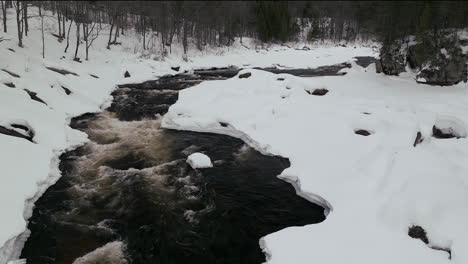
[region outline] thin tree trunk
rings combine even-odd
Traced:
[[[62,36],[62,29],[61,24],[62,26],[61,14],[60,10],[58,8],[58,2],[56,2],[57,10],[58,27],[59,32],[58,35],[61,36]]]
[[[80,42],[80,23],[76,23],[76,47],[75,51],[74,60],[76,60],[77,62],[78,58],[77,58]]]
[[[23,47],[22,38],[22,32],[23,34],[21,27],[21,16],[22,18],[21,9],[21,2],[19,1],[17,1],[16,6],[16,18],[17,22],[18,40],[18,46],[22,48]]]
[[[7,32],[7,20],[6,7],[7,9],[6,5],[5,0],[0,0],[1,4],[2,11],[3,15],[3,29],[6,34]]]
[[[42,43],[42,55],[44,59],[45,57],[45,47],[44,30],[44,19],[42,13],[42,2],[39,6],[39,15],[41,18],[41,27]]]
[[[107,49],[110,49],[112,35],[113,27],[114,29],[114,25],[112,22],[109,34],[108,42],[107,47]]]
[[[23,3],[23,11],[24,19],[23,17],[24,23],[24,32],[25,36],[28,36],[28,3],[29,2],[25,1]]]
[[[70,23],[67,34],[67,43],[66,47],[64,51],[66,53],[68,49],[69,45],[69,40],[71,27],[73,23],[73,20],[70,20]]]

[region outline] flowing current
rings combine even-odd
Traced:
[[[177,101],[178,91],[209,79],[222,79],[237,74],[227,70],[212,70],[171,76],[140,84],[124,85],[115,91],[113,104],[108,110],[98,114],[86,114],[72,120],[71,126],[87,133],[91,141],[83,146],[62,155],[60,166],[62,176],[57,183],[50,187],[37,202],[28,226],[31,233],[23,249],[21,257],[26,258],[28,263],[67,263],[84,264],[126,263],[145,264],[220,263],[231,264],[248,263],[257,264],[265,261],[265,256],[259,245],[259,238],[290,226],[299,226],[324,221],[324,209],[298,196],[291,185],[276,177],[289,165],[289,161],[282,157],[262,155],[238,139],[223,135],[167,130],[160,127],[161,115],[167,112],[168,107]],[[201,152],[209,156],[214,164],[214,168],[193,170],[186,162],[187,156],[195,152]],[[333,73],[346,66],[340,65]],[[326,76],[331,73],[327,67]],[[323,76],[324,72],[314,73]]]

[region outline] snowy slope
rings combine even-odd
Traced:
[[[244,70],[239,73],[252,72],[252,77],[240,79],[236,76],[229,80],[207,82],[180,92],[179,99],[163,120],[163,127],[226,134],[241,138],[264,153],[278,154],[290,159],[292,165],[279,176],[294,184],[301,195],[330,208],[327,219],[323,223],[301,227],[291,227],[264,237],[261,244],[268,256],[268,263],[293,263],[297,264],[316,263],[328,264],[345,263],[402,263],[413,264],[468,263],[468,150],[467,138],[440,139],[431,136],[434,124],[446,133],[450,131],[465,137],[468,129],[468,86],[464,83],[451,87],[434,87],[416,84],[412,75],[406,74],[396,77],[375,74],[374,64],[366,70],[354,64],[346,76],[300,78],[284,74],[277,75],[257,70]],[[408,236],[408,227],[421,226],[426,230],[430,245]],[[328,93],[322,96],[312,94],[315,89],[329,89]],[[423,142],[414,146],[418,131],[422,134]],[[367,130],[368,136],[356,134],[356,130]],[[451,250],[451,261],[447,252],[433,249]],[[220,121],[230,125],[221,127]]]
[[[50,33],[57,33],[55,18],[50,14],[44,18],[45,30],[45,59],[42,58],[42,43],[38,10],[31,6],[29,25],[30,29],[29,36],[24,38],[24,49],[17,46],[16,26],[14,10],[8,9],[8,34],[0,32],[0,36],[7,40],[0,42],[0,126],[21,132],[10,125],[17,124],[30,128],[35,134],[32,142],[19,138],[0,134],[0,166],[3,172],[0,176],[0,208],[2,212],[0,231],[0,264],[18,258],[24,242],[28,235],[26,228],[34,203],[46,189],[61,176],[58,169],[59,155],[64,152],[86,142],[87,137],[84,133],[71,129],[68,125],[71,118],[87,112],[95,112],[107,107],[112,99],[110,95],[116,84],[143,81],[167,74],[176,74],[170,66],[181,66],[181,70],[189,70],[194,68],[215,66],[220,67],[232,65],[241,67],[270,66],[276,65],[313,67],[326,64],[332,64],[348,60],[357,55],[367,55],[373,52],[371,48],[365,47],[316,47],[308,52],[272,45],[269,51],[255,49],[254,44],[248,49],[239,44],[233,47],[217,49],[211,52],[189,51],[189,61],[182,61],[181,47],[174,47],[174,52],[164,59],[159,59],[159,56],[148,56],[148,50],[143,57],[140,52],[141,43],[132,31],[128,31],[125,36],[120,38],[122,46],[112,46],[111,50],[105,49],[108,31],[105,26],[90,50],[90,61],[84,61],[84,47],[80,47],[79,57],[83,60],[81,64],[73,61],[75,26],[71,30],[69,53],[63,53],[66,43],[60,43]],[[75,74],[63,75],[45,68],[50,67],[67,70]],[[36,94],[45,104],[31,99],[25,89]],[[131,74],[131,78],[123,78],[126,70]],[[15,77],[2,70],[6,70],[20,77]],[[15,88],[4,85],[14,83]]]

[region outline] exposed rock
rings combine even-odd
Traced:
[[[228,125],[228,123],[223,122],[219,122],[220,126],[225,127],[229,126]]]
[[[5,69],[3,69],[1,70],[7,73],[13,77],[18,78],[20,78],[20,75],[17,74],[7,70]]]
[[[15,88],[16,87],[14,83],[10,82],[5,82],[7,83],[2,83],[5,85],[11,88]]]
[[[8,48],[8,50],[12,51],[10,52],[15,52],[15,50],[11,48]]]
[[[37,93],[31,91],[26,89],[23,89],[27,92],[31,99],[44,104],[47,105],[47,103],[37,96]]]
[[[312,95],[321,96],[326,95],[328,92],[328,90],[323,88],[321,89],[314,89],[312,92],[308,90],[306,90],[307,93]]]
[[[99,77],[93,74],[89,74],[90,76],[94,78],[99,79]]]
[[[21,129],[26,130],[24,134],[9,128],[2,126],[0,126],[0,133],[5,135],[12,136],[20,138],[23,138],[29,141],[34,143],[33,139],[34,135],[34,132],[30,129],[24,126],[15,124],[11,124],[12,127]]]
[[[127,71],[124,73],[124,77],[127,78],[131,77],[130,73]]]
[[[277,78],[278,81],[284,81],[284,78]]]
[[[363,129],[358,129],[360,130],[355,130],[355,134],[361,135],[364,136],[368,136],[372,134],[368,131]]]
[[[400,49],[397,42],[397,44],[393,45],[387,48],[382,48],[380,58],[376,64],[376,72],[378,73],[382,72],[387,75],[398,75],[403,72],[405,72],[405,57],[401,54]]]
[[[248,78],[252,75],[251,74],[250,72],[246,72],[246,73],[241,74],[240,73],[239,78],[243,79],[241,78]]]
[[[461,48],[454,46],[450,46],[452,47],[444,49],[447,55],[439,53],[431,59],[428,63],[429,67],[425,67],[418,73],[417,78],[418,82],[421,82],[434,85],[447,86],[456,84],[460,82],[467,82],[467,74],[468,70],[467,66],[468,60],[468,56],[463,54]]]
[[[408,235],[413,238],[422,240],[425,244],[428,244],[429,242],[426,232],[421,226],[416,226],[412,225],[408,230]]]
[[[176,66],[178,67],[171,67],[171,69],[175,71],[179,71],[180,70],[180,66]]]
[[[423,142],[424,138],[422,136],[421,132],[417,132],[417,134],[415,140],[413,144],[414,147],[417,147],[415,146]]]
[[[65,91],[65,92],[68,96],[69,95],[72,93],[71,90],[70,90],[67,88],[63,86],[60,87]]]
[[[48,69],[55,72],[59,73],[63,75],[67,75],[70,74],[75,76],[79,76],[79,75],[75,73],[64,69],[60,69],[53,67],[45,67]]]

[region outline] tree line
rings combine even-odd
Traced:
[[[241,40],[246,37],[253,38],[263,42],[278,42],[308,40],[352,41],[372,39],[386,43],[408,35],[423,36],[422,32],[468,27],[468,1],[335,1],[174,1],[29,1],[15,1],[1,0],[3,30],[7,32],[6,9],[12,7],[15,11],[19,46],[22,47],[22,38],[28,34],[28,7],[33,5],[53,12],[56,18],[58,31],[55,35],[59,41],[66,41],[66,52],[70,45],[69,35],[71,27],[76,27],[75,60],[82,40],[88,58],[88,50],[103,28],[103,24],[110,25],[107,43],[108,50],[114,45],[119,45],[119,37],[133,28],[141,37],[142,50],[153,47],[156,40],[164,46],[163,53],[170,52],[175,41],[181,43],[186,54],[189,48],[197,48],[201,50],[208,45],[224,46],[232,44],[237,37]]]

